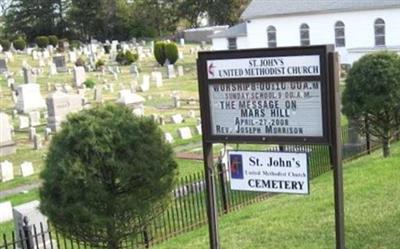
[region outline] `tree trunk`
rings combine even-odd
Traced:
[[[389,136],[385,136],[383,139],[383,154],[384,158],[389,157],[390,155],[390,138]]]
[[[121,248],[119,246],[119,242],[116,240],[110,240],[112,241],[108,241],[107,248],[110,249],[117,249]]]
[[[120,247],[120,241],[115,231],[115,224],[110,224],[107,228],[107,238],[108,236],[107,247],[109,249],[119,249]]]

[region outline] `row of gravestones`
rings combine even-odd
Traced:
[[[191,128],[189,127],[180,127],[182,128],[178,128],[177,132],[179,136],[180,139],[185,140],[190,139],[193,137]],[[169,143],[173,143],[174,142],[174,138],[171,133],[165,132],[167,133],[164,133],[165,140]],[[198,135],[200,135],[202,134],[202,130],[201,125],[197,125],[195,128]]]
[[[14,179],[14,168],[12,163],[6,160],[0,163],[0,178],[1,182],[4,182],[9,181]],[[34,174],[34,168],[32,163],[30,162],[24,161],[20,166],[20,174],[22,177],[26,177],[30,176]]]

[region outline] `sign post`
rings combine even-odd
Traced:
[[[213,143],[253,143],[285,145],[290,144],[312,144],[329,145],[334,172],[335,206],[337,249],[344,249],[343,186],[341,163],[340,119],[337,57],[332,46],[311,46],[284,48],[205,52],[200,52],[197,63],[199,84],[202,125],[203,145],[207,191],[207,208],[209,221],[210,245],[212,249],[219,248],[213,158],[212,147]],[[276,182],[294,193],[308,194],[308,173],[302,172],[307,175],[307,189],[303,183],[299,185],[290,179],[283,178],[272,180],[262,179],[237,188],[244,190],[252,190],[250,185],[259,186],[275,186]],[[246,158],[247,153],[241,152],[241,159]],[[274,188],[266,188],[271,193]],[[299,162],[303,160],[298,158],[292,155]],[[281,189],[274,192],[286,192]],[[285,158],[281,153],[280,158]],[[302,168],[304,172],[304,162]]]

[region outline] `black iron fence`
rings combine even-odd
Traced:
[[[155,219],[138,234],[132,236],[121,244],[123,248],[148,248],[155,244],[159,243],[177,235],[183,233],[190,231],[206,223],[207,219],[205,199],[205,178],[203,173],[198,173],[180,179],[178,186],[173,192],[173,200],[167,210]],[[64,236],[59,233],[48,224],[45,230],[42,223],[38,228],[34,225],[25,224],[18,232],[13,232],[9,235],[3,234],[0,244],[0,248],[18,248],[29,249],[50,248],[52,249],[97,248],[96,246],[90,246],[85,243],[68,239],[68,236]],[[217,163],[215,176],[217,185],[217,204],[219,216],[248,205],[268,198],[274,194],[239,191],[230,190],[229,177],[226,168],[222,163]],[[356,129],[345,127],[342,129],[343,153],[345,160],[350,160],[365,154],[369,153],[380,146],[380,143],[367,134],[363,136],[358,135]],[[288,151],[305,151],[309,152],[310,158],[310,167],[311,179],[331,170],[329,154],[329,149],[327,146],[315,145],[303,145],[301,146],[295,146],[273,147],[268,150],[273,151],[283,150]]]

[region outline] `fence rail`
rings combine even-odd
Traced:
[[[148,248],[156,244],[178,235],[192,230],[205,224],[207,220],[205,197],[205,177],[203,173],[198,173],[180,179],[178,186],[172,193],[173,200],[168,208],[159,216],[146,226],[140,234],[133,235],[127,240],[122,243],[122,248]],[[28,227],[24,226],[17,233],[13,232],[9,235],[3,234],[0,243],[0,249],[4,248],[43,249],[49,248],[53,249],[98,248],[82,242],[72,240],[60,234],[49,224],[47,230],[43,229],[43,225],[41,223],[39,228],[33,225]],[[219,215],[223,215],[247,205],[264,200],[274,194],[253,192],[235,191],[230,189],[229,178],[226,167],[220,161],[216,165],[216,173],[214,176],[217,184],[216,188],[217,194],[217,206]],[[343,127],[342,132],[343,150],[344,160],[350,160],[365,154],[369,154],[373,150],[380,147],[378,142],[367,134],[364,136],[357,136],[357,131],[351,128]],[[300,146],[284,146],[284,151],[305,151],[309,152],[310,158],[310,166],[311,178],[315,178],[331,170],[328,146],[316,145],[304,145]],[[278,147],[274,147],[267,150],[277,151],[282,149]]]

